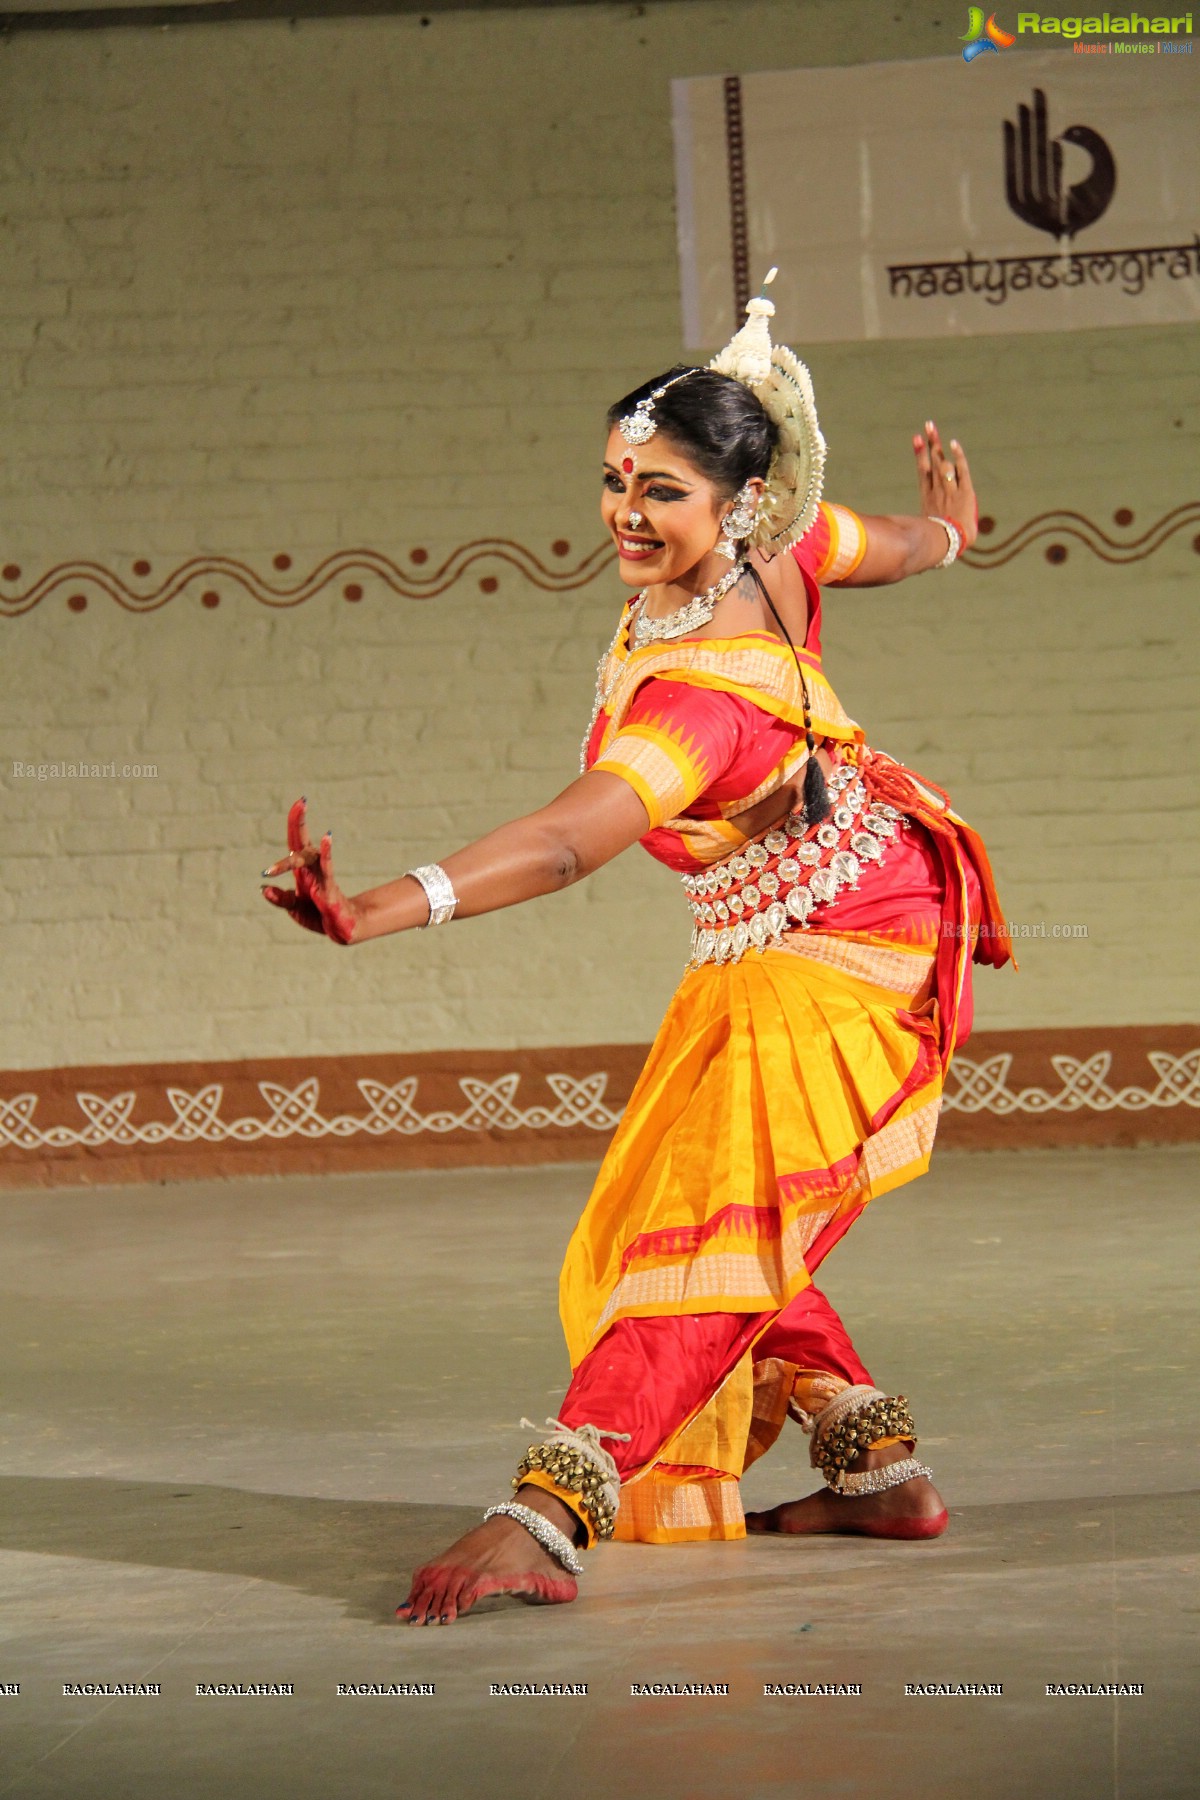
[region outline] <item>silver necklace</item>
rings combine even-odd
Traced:
[[[718,602],[746,571],[746,564],[738,561],[713,585],[664,618],[652,619],[645,616],[643,607],[649,589],[642,589],[633,604],[636,609],[632,623],[632,637],[636,649],[655,642],[670,640],[696,630],[710,622]]]
[[[718,601],[746,570],[747,564],[741,562],[732,567],[716,584],[662,620],[644,620],[639,612],[633,612],[632,630],[633,648],[641,648],[644,644],[674,638],[710,622]],[[590,720],[581,745],[580,774],[587,773],[587,752],[597,719],[605,706],[620,674],[619,668],[612,683],[606,686],[604,677],[610,660],[616,653],[627,626],[624,614],[610,645],[597,664],[597,686]],[[649,590],[642,589],[630,604],[631,609],[640,608]]]

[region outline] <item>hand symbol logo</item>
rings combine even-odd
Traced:
[[[1004,120],[1006,199],[1011,210],[1026,223],[1057,238],[1070,238],[1099,219],[1108,208],[1116,188],[1116,165],[1106,141],[1088,126],[1070,125],[1057,140],[1049,138],[1046,96],[1041,89],[1033,89],[1033,109],[1023,104],[1018,107],[1018,124]],[[1063,190],[1063,142],[1075,144],[1089,153],[1092,166],[1086,178]]]

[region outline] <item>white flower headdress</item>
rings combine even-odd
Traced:
[[[817,415],[810,372],[788,346],[772,344],[768,322],[776,310],[764,291],[778,272],[772,267],[763,284],[763,291],[747,303],[747,321],[708,367],[740,382],[754,393],[778,429],[778,438],[748,544],[771,557],[801,539],[815,521],[822,491],[826,450]]]

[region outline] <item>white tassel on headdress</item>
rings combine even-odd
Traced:
[[[788,347],[771,343],[769,322],[776,310],[764,291],[778,272],[772,267],[763,284],[763,291],[747,303],[747,321],[709,365],[714,371],[734,378],[753,391],[778,429],[779,439],[748,544],[772,556],[800,539],[815,521],[822,491],[827,448],[819,427],[810,373]]]
[[[770,376],[772,346],[768,322],[775,312],[774,304],[766,297],[765,290],[779,272],[773,266],[763,281],[763,292],[748,301],[746,308],[747,320],[710,366],[719,372],[730,376],[747,386],[756,387]]]

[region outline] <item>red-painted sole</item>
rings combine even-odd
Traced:
[[[860,1523],[848,1522],[819,1529],[800,1531],[748,1529],[748,1536],[769,1535],[801,1538],[812,1536],[843,1535],[856,1535],[904,1541],[925,1541],[937,1538],[946,1531],[949,1521],[948,1510],[942,1509],[938,1514],[927,1517],[898,1518]]]
[[[904,1540],[926,1540],[938,1537],[946,1531],[949,1521],[948,1511],[943,1509],[939,1514],[924,1518],[898,1519],[845,1528],[847,1534],[864,1535],[881,1538]]]

